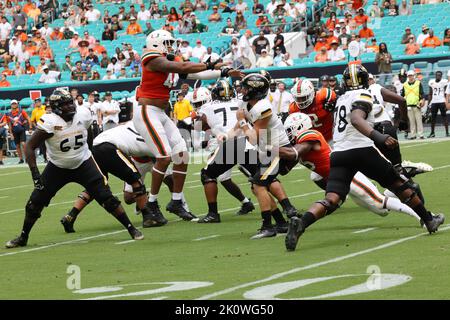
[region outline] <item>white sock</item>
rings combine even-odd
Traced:
[[[158,195],[154,195],[150,193],[149,192],[148,200],[149,202],[153,202],[157,201],[157,199]]]
[[[182,200],[183,194],[181,193],[172,193],[172,199],[175,200]]]
[[[419,222],[421,218],[409,207],[401,202],[399,199],[395,198],[386,197],[386,207],[387,209],[407,214],[408,215],[415,218],[416,218]]]
[[[240,203],[244,204],[249,202],[250,201],[246,196],[243,201]]]

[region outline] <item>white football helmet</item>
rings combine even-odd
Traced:
[[[146,45],[147,49],[160,51],[162,53],[166,54],[177,49],[174,48],[176,41],[173,37],[171,33],[165,30],[155,30],[148,35],[146,39]]]
[[[207,88],[203,87],[198,87],[200,88],[196,88],[193,93],[192,102],[195,108],[199,108],[203,105],[211,101],[211,94],[209,90]]]
[[[284,127],[291,143],[294,144],[296,140],[302,132],[312,128],[312,122],[309,116],[300,112],[296,112],[289,115],[286,119],[284,123]]]
[[[291,90],[291,94],[292,94],[299,109],[304,109],[310,106],[312,103],[315,97],[315,91],[314,86],[310,80],[305,80],[299,79],[292,88]]]

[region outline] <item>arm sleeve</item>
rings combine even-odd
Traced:
[[[206,80],[217,79],[221,77],[221,71],[219,70],[206,70],[204,71],[187,75],[187,79]]]

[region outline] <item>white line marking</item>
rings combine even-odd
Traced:
[[[428,232],[426,232],[392,241],[367,249],[331,259],[301,267],[295,268],[284,272],[278,273],[263,279],[251,282],[246,283],[233,287],[222,290],[209,294],[203,296],[196,299],[197,300],[204,300],[212,298],[233,292],[240,289],[245,288],[263,283],[269,282],[273,280],[278,279],[291,274],[297,273],[301,271],[312,269],[333,263],[338,262],[355,257],[390,247],[407,241],[412,240],[425,235],[428,235]],[[439,233],[450,229],[450,223],[440,228]]]
[[[368,228],[360,230],[353,232],[351,233],[355,234],[364,233],[377,229],[376,227],[370,227],[372,228]]]
[[[433,172],[435,170],[445,169],[443,168],[449,168],[450,167],[450,163],[449,165],[440,166],[440,167],[433,168]]]
[[[148,299],[143,299],[146,300],[164,300],[168,298],[168,296],[159,296],[161,297],[157,297]]]
[[[0,199],[4,199],[10,197],[8,196],[0,196]]]
[[[5,191],[9,190],[23,188],[28,187],[32,188],[30,187],[34,187],[30,184],[26,185],[23,185],[11,187],[5,188],[0,189],[0,191]]]
[[[0,176],[6,176],[19,174],[24,173],[29,173],[29,171],[13,171],[15,172],[4,173],[0,174]]]
[[[214,238],[221,236],[219,235],[210,235],[212,236],[208,236],[195,239],[192,241],[201,241]]]
[[[115,243],[117,245],[119,245],[131,243],[137,241],[135,240],[128,240],[124,241]]]
[[[204,186],[202,185],[196,185],[192,186],[187,186],[186,188],[190,189],[193,188],[198,188]]]

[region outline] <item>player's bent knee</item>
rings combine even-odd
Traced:
[[[209,183],[216,183],[217,185],[217,180],[216,178],[212,178],[208,176],[205,169],[202,169],[201,172],[201,181],[203,185],[205,185]]]
[[[337,210],[340,206],[340,204],[335,202],[328,199],[323,199],[325,200],[316,201],[316,203],[321,205],[325,208],[326,212],[325,214],[328,215],[332,213]]]
[[[133,193],[134,197],[139,197],[145,195],[147,193],[145,185],[139,181],[139,186],[133,187]]]
[[[112,196],[110,197],[104,201],[102,205],[105,209],[107,211],[110,213],[114,213],[115,211],[121,204],[120,200],[116,197]]]
[[[125,190],[124,195],[124,202],[128,205],[133,204],[135,201],[135,197],[133,193],[127,192]]]
[[[92,199],[88,192],[84,190],[84,191],[79,194],[78,197],[78,198],[82,200],[87,204],[89,204],[92,200]]]
[[[33,219],[37,219],[41,217],[41,213],[43,209],[44,206],[42,205],[36,204],[30,199],[27,203],[25,208],[26,214],[26,216]]]

